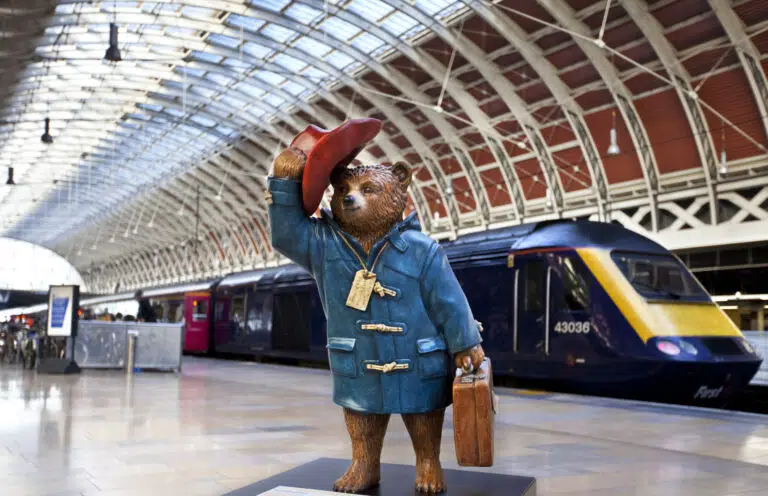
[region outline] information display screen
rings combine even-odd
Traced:
[[[48,336],[63,337],[70,337],[76,330],[76,314],[79,303],[79,286],[50,286],[48,303],[49,307],[47,332]]]

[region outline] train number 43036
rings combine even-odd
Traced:
[[[554,331],[558,333],[569,334],[585,334],[589,333],[590,329],[590,322],[588,321],[581,322],[575,321],[559,321],[555,324]]]

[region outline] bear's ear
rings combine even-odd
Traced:
[[[399,161],[393,165],[392,170],[393,174],[403,186],[407,188],[410,185],[412,177],[412,172],[408,166],[405,162]]]

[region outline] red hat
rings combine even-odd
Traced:
[[[300,149],[306,154],[307,158],[302,180],[303,205],[305,213],[309,215],[315,212],[320,204],[324,193],[330,183],[330,177],[334,168],[347,166],[365,146],[378,134],[382,126],[381,121],[371,118],[348,120],[333,130],[329,131],[310,125],[292,141],[291,146]]]

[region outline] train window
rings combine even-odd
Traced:
[[[573,257],[562,257],[562,266],[563,301],[562,307],[567,308],[572,311],[588,311],[589,299],[590,290],[587,278],[584,277],[584,271],[580,262]]]
[[[240,295],[232,297],[232,305],[231,312],[232,320],[238,323],[238,324],[244,321],[245,317],[245,299],[244,295]]]
[[[208,300],[194,300],[193,305],[193,316],[192,314],[193,321],[201,321],[207,319],[208,309]]]
[[[674,257],[670,255],[652,255],[622,252],[612,253],[613,260],[638,293],[650,299],[705,301],[709,301],[708,295],[692,274]]]
[[[546,277],[548,265],[543,261],[531,261],[524,266],[521,276],[521,281],[524,286],[524,310],[527,312],[543,312],[546,300]]]

